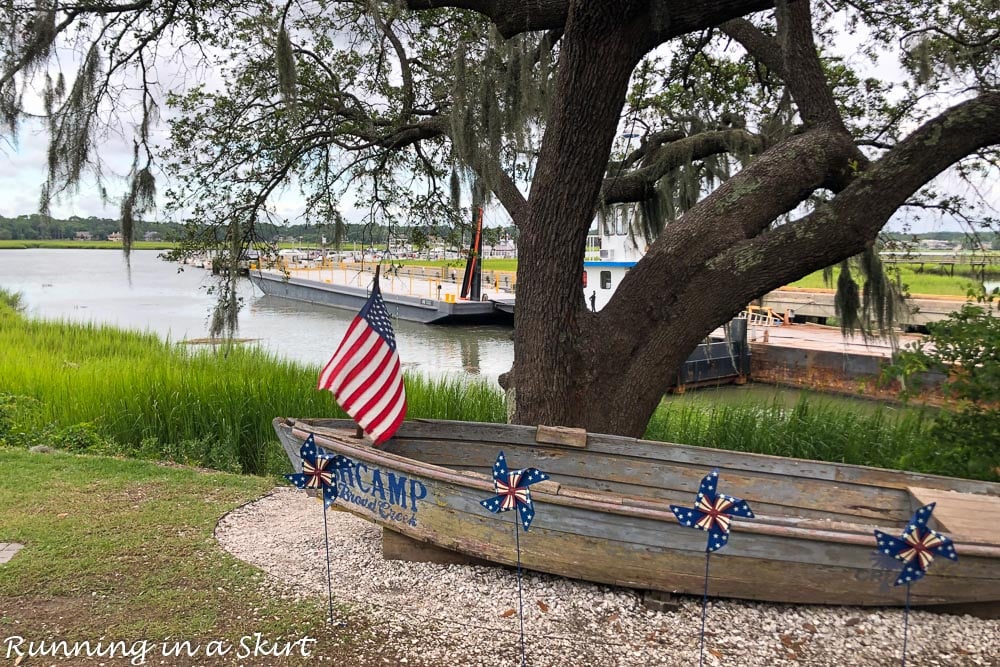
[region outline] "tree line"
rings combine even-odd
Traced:
[[[101,218],[95,216],[87,217],[72,216],[67,219],[57,219],[35,213],[21,215],[11,218],[0,216],[0,240],[59,240],[74,239],[79,232],[88,232],[94,240],[105,240],[111,233],[120,232],[120,220]],[[176,223],[165,223],[149,221],[143,221],[136,225],[135,238],[141,240],[147,232],[157,232],[161,239],[168,240],[177,237],[182,226]]]
[[[373,224],[348,224],[343,225],[339,243],[378,248],[386,247],[391,239],[394,244],[405,243],[419,249],[429,247],[438,243],[454,248],[463,247],[469,243],[471,231],[469,225],[430,225],[392,226]],[[0,215],[0,240],[72,240],[80,232],[88,232],[93,240],[105,240],[110,234],[121,231],[121,220],[108,218],[72,216],[67,219],[57,219],[34,213],[9,218]],[[338,242],[336,224],[262,225],[261,236],[271,243],[298,243],[314,245],[325,243],[333,248]],[[197,232],[198,223],[135,221],[134,240],[142,240],[147,232],[156,232],[160,240],[180,242],[188,234]],[[489,227],[484,230],[484,242],[489,245],[496,245],[502,238],[516,238],[516,227]]]

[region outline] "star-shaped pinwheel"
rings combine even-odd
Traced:
[[[338,496],[336,470],[349,468],[352,462],[340,455],[333,455],[320,453],[315,443],[314,435],[310,434],[300,448],[300,457],[302,461],[302,472],[284,476],[298,488],[303,489],[322,489],[325,508],[331,506]]]
[[[549,475],[534,468],[527,468],[522,470],[508,471],[506,460],[501,450],[496,460],[493,470],[493,475],[495,490],[498,495],[479,503],[493,513],[505,512],[517,508],[525,531],[528,531],[535,514],[529,488],[531,484],[550,479]]]
[[[894,583],[896,585],[908,584],[923,578],[935,555],[939,555],[954,561],[959,560],[951,539],[927,527],[936,503],[931,503],[917,509],[900,538],[889,535],[877,530],[874,531],[880,552],[904,562],[904,567]]]
[[[745,499],[744,500],[716,493],[718,481],[718,470],[716,469],[703,478],[696,499],[694,508],[671,505],[670,508],[681,525],[707,531],[709,535],[705,552],[713,552],[725,546],[728,542],[732,515],[753,519],[754,515]]]

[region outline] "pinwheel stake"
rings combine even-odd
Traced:
[[[703,478],[696,499],[694,508],[671,505],[670,508],[681,525],[709,532],[706,549],[705,578],[703,597],[699,657],[699,665],[703,665],[709,577],[709,561],[711,553],[720,549],[728,543],[732,515],[753,519],[754,515],[745,499],[744,500],[717,493],[718,477],[718,469],[714,470]]]
[[[493,470],[494,487],[497,495],[479,503],[493,513],[506,512],[516,508],[524,531],[528,531],[535,514],[529,487],[532,484],[549,479],[549,475],[534,468],[528,468],[520,470],[508,471],[506,460],[502,451],[498,455]],[[520,553],[518,516],[514,518],[518,589],[520,632],[522,667],[527,665],[526,657],[523,614],[522,577]]]
[[[893,585],[907,585],[904,612],[904,633],[901,664],[905,667],[908,630],[908,619],[910,608],[910,587],[912,583],[923,578],[935,555],[939,555],[954,561],[959,560],[951,539],[929,528],[927,524],[931,517],[936,503],[931,503],[918,509],[911,518],[900,538],[875,530],[874,532],[880,552],[900,560],[905,565]]]
[[[329,622],[333,624],[332,577],[330,559],[330,550],[327,521],[327,509],[338,497],[336,470],[351,468],[351,461],[340,455],[321,454],[315,444],[314,435],[310,434],[301,446],[299,455],[302,463],[302,472],[285,475],[298,489],[322,489],[324,534],[325,540],[328,582]]]

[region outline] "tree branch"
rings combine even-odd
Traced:
[[[829,122],[840,128],[844,127],[837,104],[823,70],[814,41],[809,0],[779,0],[776,4],[776,20],[778,31],[778,39],[784,60],[784,77],[805,123],[811,125]]]
[[[568,10],[568,0],[407,0],[407,8],[417,11],[447,7],[472,10],[484,15],[490,19],[505,38],[509,38],[521,33],[556,29],[560,30],[564,27]]]
[[[665,144],[677,141],[686,137],[685,133],[681,130],[673,129],[657,131],[643,138],[639,147],[630,153],[621,164],[619,168],[626,169],[631,168],[636,163],[642,160],[647,163],[650,156]]]
[[[741,298],[749,294],[753,298],[810,272],[857,254],[873,242],[878,232],[897,209],[905,204],[913,194],[950,166],[964,157],[987,146],[1000,144],[1000,92],[989,92],[948,109],[919,128],[873,164],[833,199],[810,215],[780,227],[752,241],[740,244],[721,255],[713,262],[715,277],[736,270]],[[783,261],[774,263],[771,258],[781,249]]]
[[[399,149],[424,140],[448,134],[448,122],[446,118],[440,117],[433,117],[416,123],[399,128],[387,135],[376,138],[369,138],[372,144],[391,150]]]
[[[756,153],[762,150],[764,146],[762,137],[740,129],[707,132],[678,140],[651,153],[644,162],[648,165],[621,176],[613,176],[605,179],[602,192],[602,201],[606,204],[641,201],[653,195],[656,182],[667,173],[692,161],[718,154],[732,151],[735,146],[741,144],[749,148],[750,152]]]
[[[399,129],[381,138],[370,138],[371,144],[390,150],[395,150],[412,145],[416,145],[425,140],[443,136],[449,136],[450,126],[446,117],[433,117]],[[500,167],[493,170],[496,182],[493,191],[516,225],[526,216],[527,201],[513,180]],[[478,173],[485,173],[487,166],[483,158],[477,155],[471,161],[470,167]]]
[[[408,118],[411,114],[414,102],[414,92],[412,71],[410,66],[410,62],[402,42],[392,29],[390,24],[383,20],[379,14],[378,8],[374,7],[371,12],[371,16],[376,26],[386,37],[390,42],[396,54],[399,64],[403,87],[402,109],[399,115],[402,119]]]
[[[613,300],[591,323],[606,348],[621,327],[642,326],[648,334],[643,341],[609,355],[627,377],[645,378],[650,375],[639,370],[663,366],[674,346],[686,349],[708,333],[711,324],[730,318],[756,297],[814,271],[857,254],[873,241],[889,217],[909,196],[957,160],[983,147],[1000,143],[1000,93],[988,93],[952,108],[918,129],[857,178],[833,200],[808,216],[757,235],[750,232],[762,222],[796,198],[792,192],[850,156],[853,146],[840,131],[820,127],[776,145],[665,231],[640,263],[626,275]],[[716,255],[705,260],[703,252],[710,249],[702,240],[709,217],[717,216],[711,223],[724,230],[741,229],[748,235],[740,242],[719,243]],[[765,173],[780,168],[784,153],[801,155],[803,160],[782,174]],[[825,152],[831,157],[830,163],[816,171],[807,155],[818,156]],[[690,322],[704,323],[705,329],[675,327],[678,315]],[[773,194],[784,203],[770,205],[772,190],[761,185],[783,183]],[[705,299],[707,293],[719,294],[721,298]],[[736,194],[749,201],[733,202]],[[633,385],[630,395],[643,393]],[[800,175],[801,170],[813,170],[807,177]],[[731,238],[732,231],[718,235]],[[728,286],[720,293],[719,284]]]
[[[649,23],[643,45],[647,50],[674,37],[715,26],[724,21],[774,7],[774,0],[649,0],[636,3],[632,15],[655,15],[657,19]],[[446,7],[473,10],[489,18],[506,39],[521,33],[565,28],[570,0],[407,0],[407,8],[418,11]],[[588,0],[589,4],[613,7],[620,4],[623,0]]]
[[[744,18],[738,18],[726,22],[720,25],[722,32],[743,46],[750,55],[780,77],[785,79],[785,63],[781,48],[777,40],[766,34],[750,21]]]
[[[837,173],[845,168],[855,149],[848,135],[823,126],[789,138],[765,151],[739,173],[727,181],[666,228],[652,245],[643,260],[629,272],[608,309],[630,308],[624,301],[647,298],[633,295],[628,285],[634,280],[636,285],[650,285],[644,291],[662,295],[674,294],[709,262],[734,244],[751,243],[780,216],[792,210]],[[618,303],[619,292],[629,296]],[[684,257],[685,261],[679,264],[676,257]]]

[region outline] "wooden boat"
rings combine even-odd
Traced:
[[[877,554],[873,529],[899,535],[916,508],[936,501],[932,527],[954,539],[958,562],[936,558],[924,578],[911,587],[911,605],[995,617],[1000,611],[1000,484],[590,434],[570,429],[424,420],[407,421],[382,448],[375,449],[356,437],[352,421],[275,419],[274,427],[291,461],[300,471],[299,448],[311,432],[319,446],[348,458],[355,465],[340,473],[338,505],[360,516],[413,539],[481,559],[509,565],[515,563],[513,512],[493,516],[478,503],[494,494],[490,469],[502,449],[511,469],[536,467],[552,477],[531,487],[536,515],[529,532],[520,537],[522,563],[526,568],[589,581],[649,590],[701,595],[704,585],[706,533],[679,525],[668,505],[692,505],[702,477],[713,468],[720,469],[720,492],[748,500],[756,517],[734,520],[728,546],[711,557],[711,596],[789,603],[887,606],[904,604],[907,587],[892,585],[902,565]]]

